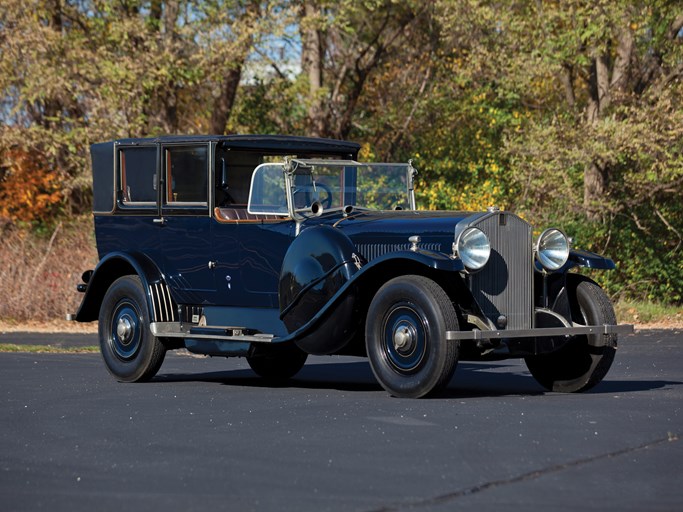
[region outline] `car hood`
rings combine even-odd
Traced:
[[[450,253],[454,237],[455,226],[461,221],[476,214],[472,212],[442,211],[378,211],[366,212],[352,212],[348,217],[334,220],[320,218],[321,223],[333,225],[351,239],[365,257],[370,260],[384,253],[408,249],[410,246],[409,237],[417,235],[421,238],[420,247],[427,250]]]

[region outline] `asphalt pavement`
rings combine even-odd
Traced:
[[[115,383],[97,354],[0,353],[0,511],[218,510],[239,511],[354,511],[550,510],[683,511],[683,355],[683,331],[648,331],[623,338],[609,376],[590,393],[567,395],[542,391],[519,360],[483,364],[461,363],[445,395],[439,399],[409,400],[390,398],[376,383],[365,359],[345,357],[312,357],[301,372],[285,387],[268,387],[251,372],[243,359],[203,358],[170,352],[155,381],[144,384]],[[47,336],[40,334],[23,341],[36,343]],[[1,335],[0,342],[15,343]]]

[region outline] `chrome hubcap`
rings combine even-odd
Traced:
[[[121,317],[118,321],[116,328],[116,332],[119,339],[122,343],[126,344],[130,342],[132,337],[133,331],[133,327],[131,321],[126,317]]]
[[[409,374],[418,371],[428,349],[428,327],[420,311],[408,303],[398,303],[387,314],[383,322],[383,342],[387,362],[397,371],[402,374]]]
[[[410,353],[414,349],[416,341],[417,335],[415,331],[415,326],[404,320],[399,322],[394,326],[393,335],[393,343],[396,351],[402,354]]]

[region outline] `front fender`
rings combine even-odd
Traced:
[[[588,251],[580,250],[571,250],[569,256],[567,263],[562,268],[559,272],[565,272],[576,267],[583,267],[593,269],[612,270],[616,268],[616,266],[613,260]]]
[[[98,319],[101,305],[106,292],[114,281],[122,276],[135,274],[139,276],[145,289],[149,310],[152,317],[149,321],[172,321],[176,313],[174,303],[166,286],[165,286],[162,272],[145,254],[137,253],[111,252],[101,259],[89,278],[83,299],[74,319],[80,322],[94,321]]]
[[[283,319],[290,333],[287,337],[275,341],[295,341],[300,348],[309,353],[318,354],[329,354],[342,349],[353,337],[361,326],[364,315],[358,311],[357,303],[368,299],[368,291],[373,293],[385,281],[394,275],[415,273],[419,274],[436,271],[458,272],[464,270],[462,262],[440,253],[422,250],[388,253],[368,263],[355,252],[350,250],[353,246],[347,246],[348,256],[331,266],[332,272],[327,274],[321,274],[322,279],[312,280],[308,288],[300,288],[305,294],[299,299],[306,308],[292,308],[284,311]],[[293,312],[301,316],[290,317],[288,322],[287,315]],[[314,299],[324,297],[321,302]],[[340,275],[344,276],[343,280],[339,279]]]

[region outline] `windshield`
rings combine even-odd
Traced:
[[[309,211],[315,202],[320,203],[324,210],[343,208],[349,206],[379,210],[412,209],[412,179],[414,170],[410,164],[396,163],[373,163],[363,164],[353,161],[329,160],[294,160],[290,162],[263,164],[256,168],[252,176],[249,203],[249,212],[256,214],[275,214],[288,215],[292,213]]]

